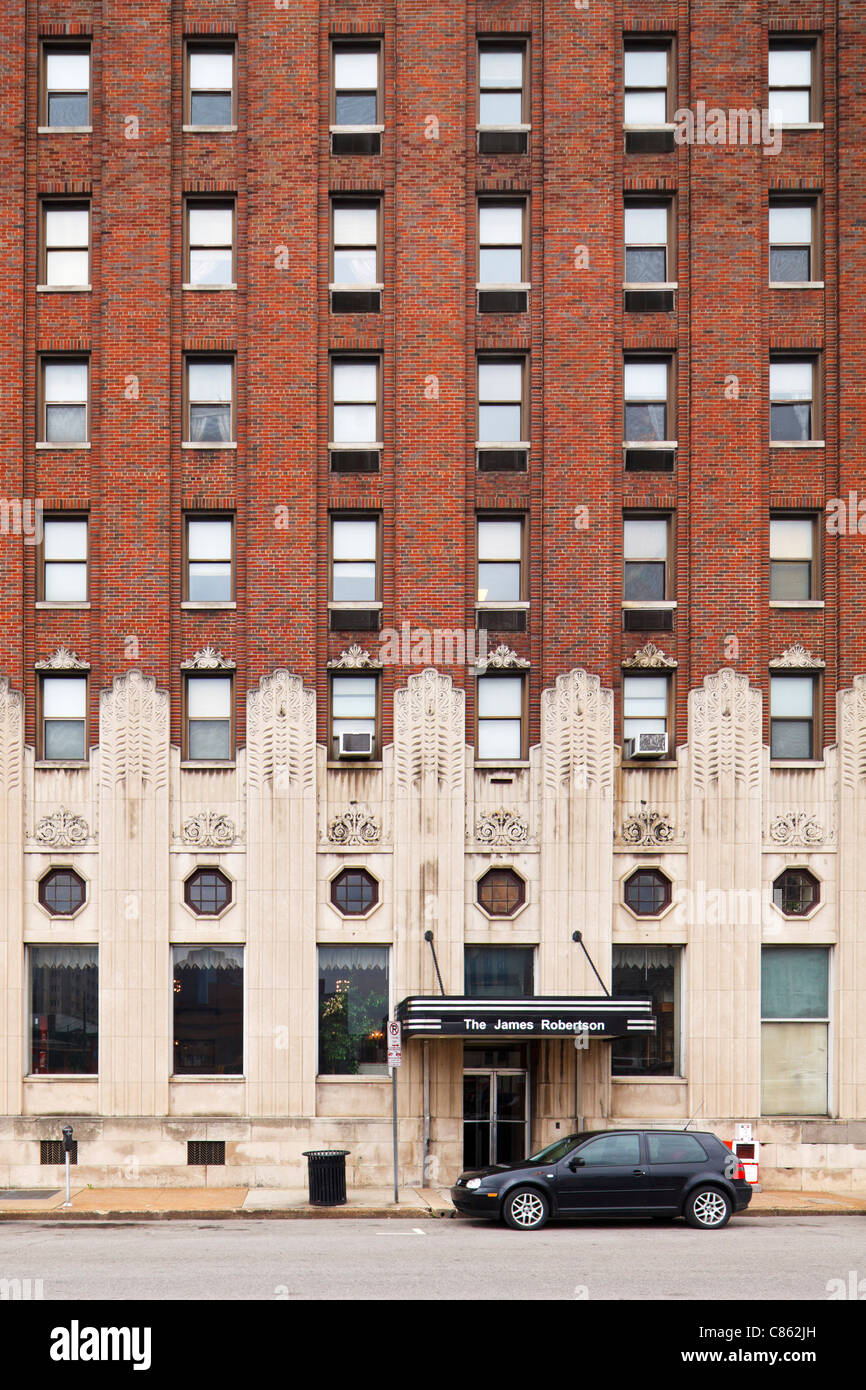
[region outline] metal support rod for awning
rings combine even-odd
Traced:
[[[610,998],[612,997],[597,970],[583,941],[582,933],[577,930],[572,933],[572,938],[576,943],[580,944],[587,959],[606,997]]]
[[[436,974],[440,989],[441,996],[445,996],[445,992],[444,987],[439,969],[434,943],[434,935],[432,931],[428,929],[424,934],[424,939],[430,946],[433,958]]]

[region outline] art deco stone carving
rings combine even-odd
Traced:
[[[84,844],[89,837],[89,829],[85,819],[62,808],[41,818],[35,826],[34,839],[39,845],[48,848],[61,848]]]
[[[302,678],[282,669],[260,679],[258,689],[250,692],[247,699],[247,754],[248,786],[259,789],[269,782],[277,790],[313,791],[315,784],[316,712],[314,691],[304,689]]]
[[[495,650],[477,658],[474,665],[477,670],[482,671],[490,668],[497,669],[527,669],[530,665],[530,661],[520,656],[505,644],[500,644]]]
[[[800,846],[805,847],[822,845],[832,839],[832,833],[827,831],[814,815],[805,811],[791,811],[774,817],[770,825],[769,833],[771,841],[784,846]]]
[[[665,653],[652,642],[648,642],[644,647],[637,650],[632,657],[622,660],[622,668],[659,669],[675,669],[678,664],[676,660],[668,657]]]
[[[339,657],[328,660],[328,669],[361,670],[378,670],[382,668],[382,663],[371,657],[368,651],[361,648],[359,644],[355,643],[341,653]]]
[[[613,691],[602,688],[599,678],[579,668],[557,678],[554,688],[542,691],[543,773],[545,785],[556,792],[562,785],[573,783],[581,789],[597,788],[610,792],[613,781]]]
[[[804,647],[802,643],[796,643],[783,652],[781,656],[770,660],[769,665],[771,669],[793,668],[798,669],[823,669],[826,664],[822,659],[814,657],[811,652]]]
[[[121,676],[115,677],[111,688],[100,693],[100,750],[99,757],[100,783],[109,790],[125,779],[140,778],[154,789],[167,788],[169,760],[169,698],[167,692],[157,688],[155,679],[133,669]]]
[[[728,667],[704,678],[703,686],[691,692],[689,699],[689,758],[694,788],[701,794],[730,774],[756,794],[760,794],[762,759],[761,694],[750,687],[748,678]]]
[[[451,677],[429,668],[418,674],[409,677],[405,688],[397,690],[394,697],[394,763],[396,788],[406,790],[429,777],[443,789],[458,791],[464,787],[465,751],[465,699],[463,691],[454,687]]]
[[[479,815],[475,828],[475,839],[480,844],[491,847],[518,847],[527,843],[529,836],[529,826],[526,818],[513,811],[501,807]]]
[[[3,676],[0,680],[0,789],[4,793],[10,793],[21,786],[23,754],[23,695],[11,689],[8,679]]]
[[[79,658],[76,653],[66,647],[60,646],[49,658],[35,663],[35,670],[90,670],[89,663]]]
[[[368,807],[353,803],[344,811],[329,821],[327,833],[327,838],[331,843],[342,846],[362,846],[378,843],[381,837],[381,826]]]
[[[233,821],[225,815],[211,810],[204,810],[186,819],[182,827],[181,838],[184,843],[192,847],[205,847],[224,848],[232,845],[237,837],[236,827]]]
[[[675,835],[675,828],[668,814],[653,809],[645,808],[626,818],[622,825],[620,837],[623,843],[635,847],[652,848],[661,847],[674,841]]]
[[[840,772],[842,788],[851,793],[857,792],[859,783],[866,780],[866,676],[860,675],[854,678],[853,688],[840,692],[839,699],[840,721]]]
[[[235,670],[236,664],[233,660],[225,658],[221,652],[212,646],[206,646],[198,651],[190,658],[181,663],[181,670]]]

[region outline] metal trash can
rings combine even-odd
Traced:
[[[345,1159],[350,1151],[342,1150],[329,1151],[305,1151],[304,1156],[308,1158],[308,1183],[310,1204],[326,1206],[346,1204],[346,1182]]]

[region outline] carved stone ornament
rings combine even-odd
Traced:
[[[669,657],[652,642],[648,642],[644,647],[637,650],[632,657],[623,659],[622,668],[661,669],[675,669],[678,664],[677,660]]]
[[[769,665],[771,669],[791,668],[796,669],[823,669],[826,663],[822,659],[814,657],[810,651],[804,648],[803,644],[798,642],[784,651],[781,656],[770,660]]]
[[[626,818],[621,827],[621,839],[624,844],[637,847],[655,848],[674,842],[675,832],[673,823],[667,814],[651,809],[643,809]]]
[[[474,664],[475,668],[482,672],[489,668],[498,669],[527,669],[530,665],[530,661],[520,656],[505,644],[500,644],[494,651],[478,658]]]
[[[181,837],[184,843],[192,847],[206,847],[223,848],[231,846],[237,837],[235,823],[224,814],[209,810],[204,810],[186,819],[183,823]]]
[[[235,669],[236,664],[233,660],[225,658],[221,652],[212,646],[207,646],[197,651],[192,657],[181,663],[181,670],[230,670]]]
[[[84,844],[89,836],[89,829],[85,819],[62,808],[41,818],[36,825],[33,838],[39,845],[51,848],[64,848]]]
[[[784,846],[816,846],[826,843],[832,836],[812,813],[804,811],[792,811],[776,816],[771,822],[769,832],[770,839],[775,843]]]
[[[344,811],[329,821],[327,833],[327,838],[331,843],[342,846],[362,846],[378,843],[381,837],[381,826],[368,807],[353,803]]]
[[[35,670],[90,670],[89,663],[80,659],[76,653],[65,647],[60,646],[48,659],[35,662]]]
[[[361,670],[378,670],[382,668],[382,663],[371,657],[368,651],[361,648],[359,644],[353,643],[348,649],[344,649],[340,656],[329,660],[328,669]]]
[[[497,808],[492,811],[480,814],[475,827],[475,839],[480,844],[491,846],[513,847],[525,844],[529,836],[529,828],[527,819],[513,811],[502,808]]]

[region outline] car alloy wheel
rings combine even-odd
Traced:
[[[525,1230],[539,1229],[546,1223],[548,1216],[548,1204],[545,1198],[535,1189],[519,1189],[507,1198],[504,1213],[506,1223],[514,1229]]]
[[[698,1191],[690,1198],[686,1213],[686,1219],[692,1226],[704,1229],[719,1229],[728,1223],[731,1213],[731,1205],[729,1199],[716,1188],[706,1188]]]

